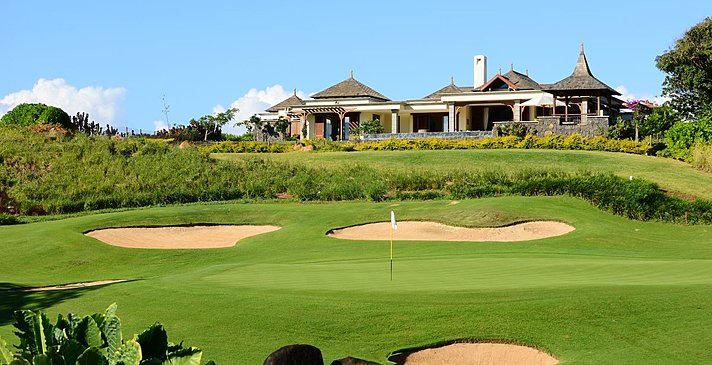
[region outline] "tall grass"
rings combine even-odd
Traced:
[[[665,195],[655,184],[642,180],[629,181],[620,177],[583,172],[567,173],[555,170],[538,169],[509,173],[493,170],[441,173],[422,171],[391,172],[378,170],[367,165],[353,164],[329,167],[283,162],[258,157],[229,161],[212,160],[207,153],[191,147],[183,149],[162,140],[92,138],[80,135],[72,137],[54,137],[29,133],[24,130],[1,130],[0,135],[0,198],[4,198],[0,213],[19,215],[58,214],[101,209],[248,198],[253,199],[270,199],[286,196],[305,201],[369,200],[378,201],[389,199],[477,198],[504,195],[570,195],[584,199],[605,210],[634,219],[684,222],[686,213],[690,223],[712,223],[712,203],[704,201],[689,202]],[[1,221],[13,222],[8,218]]]
[[[712,172],[712,144],[705,144],[699,143],[692,147],[691,154],[691,163],[696,167],[707,171]]]

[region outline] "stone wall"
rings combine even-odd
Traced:
[[[558,116],[539,116],[536,121],[532,121],[520,122],[526,125],[531,129],[535,129],[537,136],[541,137],[558,134],[563,135],[579,134],[584,137],[590,138],[607,134],[609,127],[609,117],[605,116],[586,116],[586,121],[573,124],[562,123],[562,118]],[[497,137],[497,126],[509,122],[496,122],[493,135]]]
[[[391,133],[369,134],[362,135],[362,141],[377,141],[391,139],[400,139],[409,140],[427,138],[456,139],[479,139],[493,136],[492,131],[460,131],[456,132],[445,132],[403,133]]]

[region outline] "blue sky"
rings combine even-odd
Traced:
[[[664,75],[655,68],[655,57],[669,48],[689,28],[712,14],[712,5],[705,1],[439,1],[369,1],[347,2],[325,1],[115,1],[1,1],[0,6],[2,43],[0,61],[0,115],[20,102],[44,102],[62,107],[69,112],[88,111],[95,121],[136,129],[151,130],[164,122],[162,95],[170,106],[169,122],[179,124],[231,105],[241,108],[241,119],[289,95],[295,87],[304,97],[347,78],[351,68],[358,79],[394,100],[419,98],[446,85],[452,75],[458,85],[471,85],[473,55],[482,54],[488,56],[488,76],[494,75],[498,68],[508,71],[510,63],[542,83],[552,83],[570,75],[578,55],[580,42],[584,42],[589,64],[595,76],[615,88],[624,87],[626,97],[651,98],[660,94]]]

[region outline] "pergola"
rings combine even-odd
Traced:
[[[341,128],[339,135],[339,140],[342,140],[344,138],[344,134],[343,121],[346,114],[350,112],[354,111],[354,109],[348,109],[338,106],[319,106],[317,107],[302,107],[295,110],[290,111],[287,115],[291,118],[299,118],[300,124],[302,126],[307,123],[307,119],[309,115],[313,114],[322,113],[331,113],[339,115],[339,124]],[[349,128],[356,127],[350,125]]]

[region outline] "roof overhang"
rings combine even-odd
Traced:
[[[491,102],[506,101],[527,100],[539,97],[546,93],[544,91],[534,90],[526,90],[524,91],[500,91],[478,92],[444,95],[441,97],[441,101],[446,103],[463,102]]]

